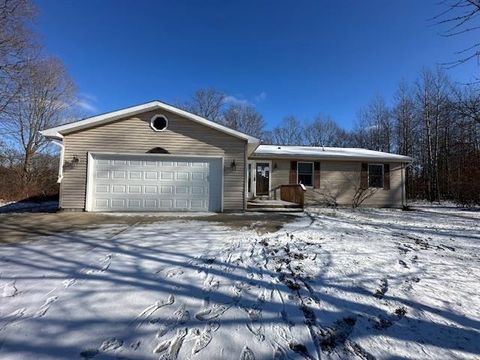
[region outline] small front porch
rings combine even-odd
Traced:
[[[273,165],[271,160],[251,160],[248,162],[247,179],[247,187],[246,191],[248,200],[247,203],[247,211],[278,212],[302,212],[304,207],[304,200],[305,186],[298,184],[286,184],[278,185],[278,181],[272,188],[272,175]]]

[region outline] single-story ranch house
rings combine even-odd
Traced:
[[[96,116],[42,131],[42,135],[50,139],[61,147],[59,175],[60,189],[60,209],[99,211],[245,211],[249,199],[261,197],[272,198],[282,185],[303,184],[306,203],[325,203],[350,206],[356,201],[365,206],[401,207],[405,202],[405,167],[412,159],[408,157],[363,149],[293,146],[261,145],[258,139],[159,101],[151,102]]]

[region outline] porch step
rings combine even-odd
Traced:
[[[247,211],[251,211],[274,212],[302,212],[303,210],[299,204],[280,200],[273,200],[269,199],[265,200],[259,198],[247,202]]]
[[[299,207],[295,208],[267,208],[269,207],[255,208],[247,207],[247,212],[273,212],[292,213],[298,213],[303,212],[303,209]]]
[[[301,208],[298,204],[292,203],[285,204],[267,203],[263,204],[265,203],[248,202],[247,205],[248,208]]]

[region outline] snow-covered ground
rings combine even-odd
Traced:
[[[277,232],[260,235],[253,229],[239,231],[218,223],[182,219],[126,225],[105,225],[99,228],[34,239],[30,242],[0,246],[0,359],[68,358],[189,359],[399,359],[406,358],[425,359],[480,358],[480,231],[478,219],[462,211],[437,212],[388,210],[311,209],[307,213]]]

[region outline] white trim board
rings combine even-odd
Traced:
[[[109,123],[122,118],[139,114],[144,112],[156,110],[164,110],[184,117],[203,125],[217,130],[238,138],[245,140],[250,144],[254,144],[258,146],[261,140],[232,129],[189,112],[156,100],[139,105],[134,106],[92,117],[40,131],[43,136],[56,139],[63,139],[63,135],[72,132],[87,129],[91,127]]]

